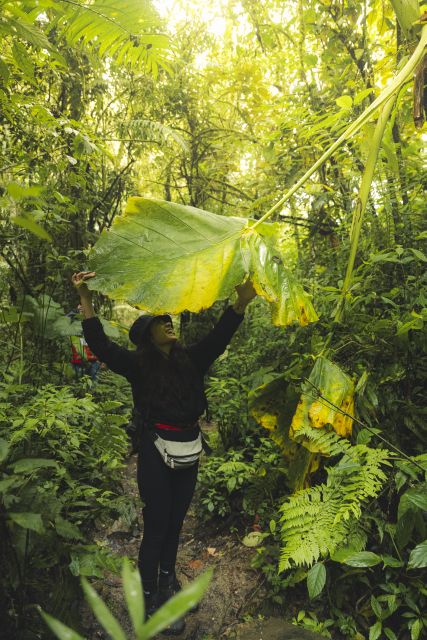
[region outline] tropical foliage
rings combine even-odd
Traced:
[[[283,615],[299,608],[294,621],[331,637],[416,640],[426,635],[426,590],[422,573],[426,566],[426,384],[425,193],[427,184],[425,146],[425,8],[415,0],[245,2],[156,4],[137,1],[0,0],[0,133],[2,158],[0,162],[0,494],[2,625],[9,638],[35,638],[46,632],[34,603],[78,633],[79,576],[100,577],[106,569],[118,571],[120,560],[92,540],[94,528],[119,516],[132,524],[137,506],[119,488],[128,441],[123,431],[132,403],[124,383],[106,371],[95,385],[87,378],[75,382],[69,365],[70,335],[80,331],[66,314],[78,304],[68,280],[73,271],[90,267],[97,271],[95,300],[110,336],[127,346],[126,330],[135,314],[122,300],[143,309],[180,313],[181,336],[190,343],[206,333],[246,274],[253,278],[260,299],[251,305],[237,337],[212,370],[207,389],[215,431],[209,436],[215,453],[201,466],[198,511],[203,521],[224,518],[243,542],[254,546],[253,565],[265,575],[270,605]],[[135,630],[145,632],[128,601]]]

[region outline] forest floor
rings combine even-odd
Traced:
[[[214,567],[214,574],[209,590],[201,602],[199,612],[186,616],[186,630],[178,637],[183,640],[217,640],[221,639],[270,640],[316,640],[322,637],[292,625],[279,618],[262,619],[256,614],[267,595],[263,574],[250,566],[254,550],[246,547],[224,527],[207,526],[199,522],[195,512],[197,502],[195,498],[187,515],[182,532],[177,563],[177,574],[182,584],[190,581],[209,567]],[[96,539],[118,554],[136,559],[143,530],[142,514],[138,514],[138,521],[129,528],[121,519],[98,531]],[[132,637],[131,626],[122,594],[121,578],[109,572],[103,580],[94,580],[93,585],[122,625],[125,631]],[[84,603],[82,613],[82,624],[86,638],[90,640],[105,640],[109,638],[94,618],[88,607]],[[136,482],[136,456],[131,456],[125,471],[123,482],[125,491],[137,497],[138,493]],[[291,619],[296,612],[290,612],[287,618]]]

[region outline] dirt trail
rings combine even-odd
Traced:
[[[243,624],[244,616],[255,612],[266,596],[262,574],[251,568],[250,563],[254,551],[242,545],[230,533],[206,529],[199,525],[192,506],[186,518],[182,532],[177,564],[177,574],[183,584],[190,581],[209,567],[214,567],[214,576],[208,592],[202,601],[198,613],[186,616],[186,630],[178,637],[183,640],[212,640],[242,638],[249,640],[321,639],[318,635],[307,632],[285,623],[280,619],[272,624],[273,619]],[[118,554],[137,558],[142,531],[142,516],[138,516],[138,523],[130,530],[120,521],[98,533],[97,539],[105,543]],[[94,581],[93,585],[132,638],[131,628],[123,598],[120,578],[109,573],[104,580]],[[83,605],[83,624],[88,640],[108,639],[108,637],[93,617],[87,606]],[[124,485],[127,492],[137,495],[136,476],[136,457],[132,457],[125,472]]]

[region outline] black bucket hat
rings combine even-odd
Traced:
[[[139,317],[132,325],[129,331],[129,338],[133,344],[137,346],[140,345],[147,333],[152,322],[158,318],[162,318],[172,323],[172,319],[170,315],[166,314],[162,315],[152,315],[148,314]]]

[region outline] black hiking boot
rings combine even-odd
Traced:
[[[159,607],[159,595],[158,591],[148,592],[144,591],[145,615],[145,620],[147,620],[156,612]]]
[[[182,589],[181,584],[176,577],[175,573],[166,575],[161,573],[159,580],[159,595],[163,602],[165,602],[172,597]],[[199,603],[189,609],[188,614],[196,613],[199,609]],[[165,598],[163,601],[163,597]]]
[[[160,606],[166,602],[176,594],[182,588],[176,577],[175,572],[167,574],[160,572],[159,581],[159,600]],[[179,635],[185,630],[185,622],[184,617],[181,617],[164,630],[162,633],[166,635]]]

